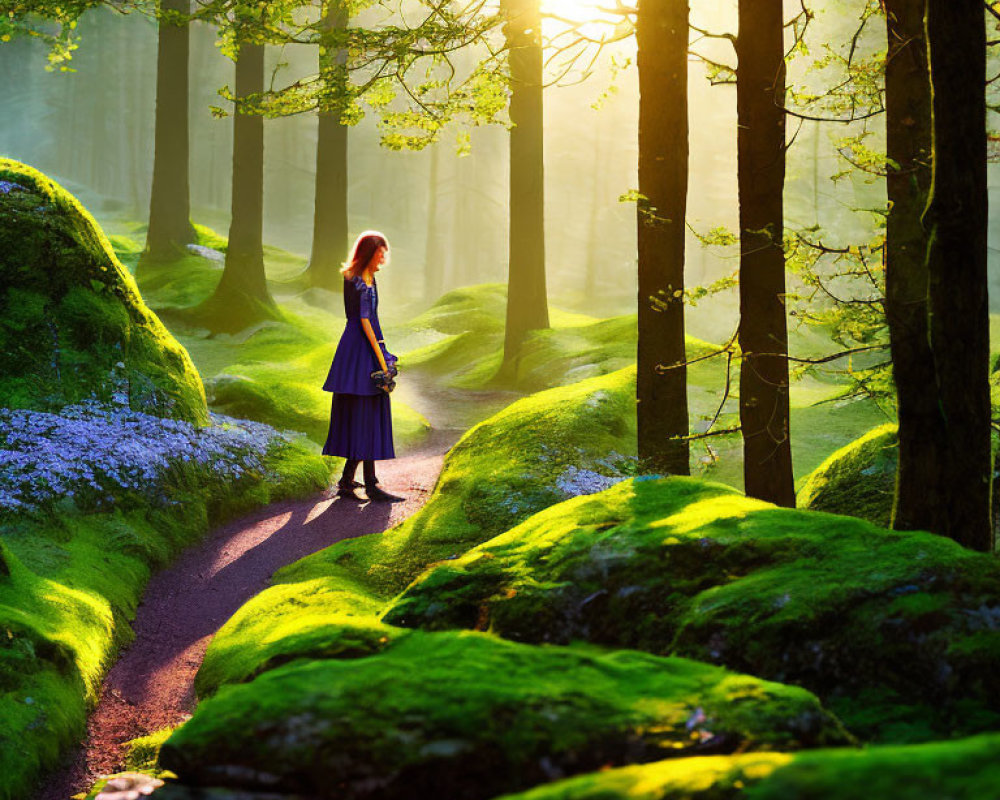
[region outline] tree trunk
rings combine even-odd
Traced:
[[[158,28],[157,83],[153,173],[148,231],[143,261],[154,262],[176,259],[184,254],[186,244],[195,241],[195,233],[190,221],[188,96],[189,24],[176,24],[169,19],[160,20]],[[189,13],[189,0],[162,0],[160,7],[163,12]]]
[[[434,143],[430,148],[430,173],[428,181],[428,203],[425,254],[424,300],[431,303],[435,302],[443,293],[445,256],[440,227],[439,200],[441,188],[440,171],[440,144]]]
[[[688,77],[689,9],[687,0],[639,0],[636,33],[639,82],[638,187],[640,195],[637,211],[638,270],[637,428],[639,461],[648,469],[669,474],[689,475],[688,409],[684,311],[685,224],[688,183]]]
[[[934,364],[928,336],[928,274],[926,262],[927,238],[921,218],[926,206],[931,176],[931,97],[924,23],[926,0],[886,0],[888,51],[885,80],[888,171],[887,190],[890,211],[887,222],[885,308],[889,331],[899,422],[899,458],[892,521],[893,528],[904,530],[925,528],[946,511],[946,499],[941,495],[940,469],[947,443],[944,421],[938,402]]]
[[[337,291],[342,291],[343,280],[339,271],[341,264],[348,257],[349,237],[348,208],[348,128],[340,123],[340,114],[336,98],[331,105],[319,110],[313,240],[307,275],[311,285]],[[329,51],[324,47],[320,54],[321,77],[326,84],[334,88],[342,84],[346,76],[342,73],[347,55],[342,51]],[[324,23],[328,30],[347,28],[349,18],[346,8],[337,0],[326,3]]]
[[[519,350],[528,330],[549,328],[545,269],[542,62],[541,27],[539,0],[502,0],[502,9],[506,16],[504,32],[508,46],[511,87],[510,118],[514,126],[510,134],[510,210],[508,292],[504,349],[504,364],[516,373]]]
[[[783,237],[783,192],[785,172],[785,75],[782,0],[739,0],[737,103],[738,125],[738,178],[740,213],[740,317],[739,342],[742,353],[740,380],[740,416],[744,446],[744,481],[747,495],[789,507],[795,506],[789,426],[789,390]]]
[[[212,329],[218,331],[237,331],[256,321],[274,315],[275,309],[266,284],[262,245],[263,207],[263,119],[260,115],[241,112],[238,108],[234,116],[234,135],[232,181],[232,213],[223,275],[206,311],[210,317]],[[235,95],[239,99],[264,90],[264,45],[245,44],[240,46],[236,63]]]
[[[947,498],[946,511],[933,521],[945,527],[934,529],[973,549],[992,552],[993,544],[990,510],[991,449],[989,371],[989,323],[987,297],[987,235],[988,211],[985,82],[986,78],[984,9],[980,0],[928,0],[926,23],[932,91],[933,172],[925,222],[929,236],[927,255],[930,315],[929,331],[940,407],[944,419],[946,452],[941,465],[941,499]]]

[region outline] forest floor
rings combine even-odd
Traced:
[[[109,672],[103,684],[97,706],[89,718],[85,742],[64,758],[62,766],[45,779],[37,794],[38,800],[63,800],[89,789],[98,778],[121,769],[127,741],[185,722],[195,708],[194,679],[211,638],[238,608],[266,587],[275,570],[341,540],[388,530],[418,510],[430,496],[442,466],[444,455],[470,425],[511,401],[512,393],[439,391],[412,375],[404,394],[432,421],[433,431],[416,450],[376,464],[380,482],[388,491],[404,496],[404,503],[360,503],[335,496],[333,488],[311,498],[274,504],[221,526],[151,579],[132,625],[136,637]]]

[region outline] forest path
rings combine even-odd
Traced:
[[[380,483],[389,491],[406,497],[401,503],[359,503],[335,496],[333,489],[303,500],[278,502],[217,528],[150,580],[133,622],[135,641],[123,651],[104,681],[97,706],[88,720],[86,739],[41,786],[37,800],[64,800],[89,789],[99,777],[120,770],[126,741],[184,721],[195,709],[194,679],[211,638],[239,607],[266,587],[275,570],[341,540],[384,531],[419,510],[432,492],[446,453],[474,417],[482,418],[517,396],[509,392],[479,393],[440,391],[411,378],[404,400],[437,424],[417,450],[376,464]],[[460,427],[444,427],[454,420]]]

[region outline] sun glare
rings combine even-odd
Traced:
[[[583,36],[594,39],[611,36],[615,24],[621,21],[620,17],[600,10],[600,7],[611,8],[615,5],[614,0],[542,0],[543,30],[547,38],[562,34],[566,36],[567,32],[572,29]]]

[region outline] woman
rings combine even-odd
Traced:
[[[364,487],[369,500],[387,502],[403,500],[379,488],[373,461],[394,458],[390,399],[397,358],[386,350],[377,314],[378,300],[375,274],[386,261],[389,249],[386,238],[378,231],[366,231],[359,236],[353,245],[350,258],[340,270],[344,277],[343,296],[347,321],[323,389],[333,393],[330,429],[322,454],[343,457],[347,460],[338,485],[337,496],[360,500],[354,489],[361,485],[355,479],[358,463],[363,462]]]

